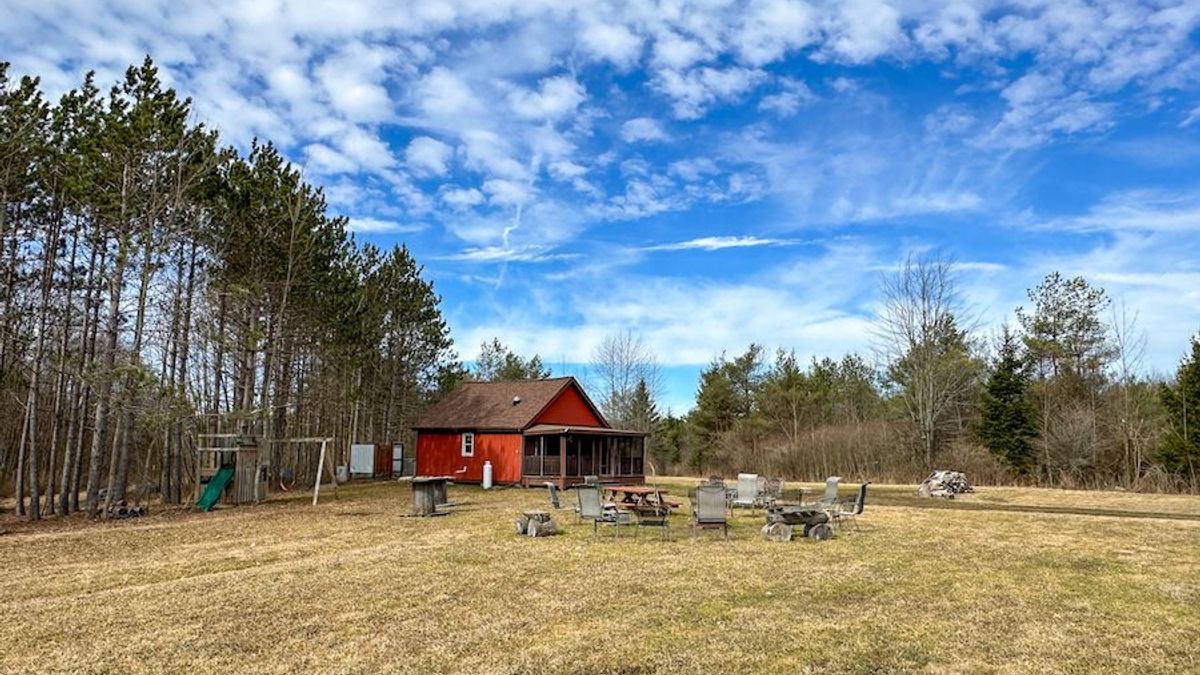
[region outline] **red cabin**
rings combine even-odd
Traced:
[[[415,427],[416,471],[418,475],[447,475],[463,482],[482,482],[484,461],[492,462],[494,483],[540,485],[552,480],[562,488],[584,481],[585,475],[628,483],[644,483],[644,433],[612,429],[573,376],[541,380],[464,383],[428,410]]]

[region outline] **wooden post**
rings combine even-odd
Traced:
[[[327,441],[322,439],[317,474],[314,483],[314,489],[312,502],[312,506],[316,506],[318,502],[320,484],[323,477],[323,472],[325,464]],[[336,476],[335,481],[336,486]]]
[[[565,489],[566,485],[565,481],[567,464],[566,453],[567,437],[565,433],[560,436],[559,450],[560,448],[560,474],[559,489]]]

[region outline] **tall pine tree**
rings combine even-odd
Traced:
[[[1162,386],[1160,396],[1168,417],[1169,425],[1158,457],[1168,471],[1186,476],[1194,488],[1197,484],[1197,466],[1200,462],[1200,334],[1191,339],[1191,352],[1179,365],[1174,384]]]
[[[1037,436],[1036,411],[1029,397],[1029,375],[1016,338],[1005,325],[994,365],[981,398],[981,418],[978,429],[978,436],[994,455],[1016,473],[1025,475],[1036,468],[1036,454],[1033,442]]]

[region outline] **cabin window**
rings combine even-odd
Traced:
[[[463,433],[462,438],[461,453],[463,457],[474,457],[474,433],[468,433]]]

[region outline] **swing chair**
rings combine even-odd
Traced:
[[[280,465],[278,472],[278,486],[281,492],[289,492],[296,488],[301,470],[301,449],[299,445],[292,443],[289,439],[281,441],[284,446],[281,452]]]

